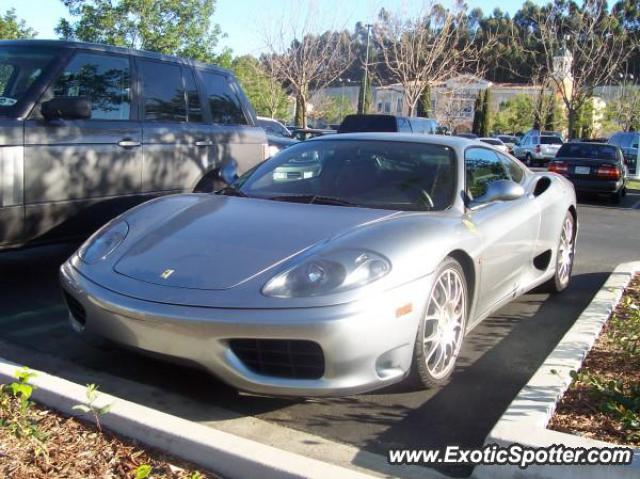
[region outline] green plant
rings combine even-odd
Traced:
[[[137,479],[146,479],[150,477],[152,470],[152,466],[151,466],[147,464],[143,464],[139,466],[134,470],[134,478]]]
[[[110,404],[100,407],[95,404],[98,398],[98,386],[94,384],[87,384],[86,391],[86,396],[87,400],[86,404],[80,404],[73,406],[73,409],[87,414],[91,413],[95,421],[97,429],[102,432],[100,417],[106,414],[110,411],[112,404]]]
[[[28,382],[36,375],[25,366],[15,373],[16,381],[6,385],[0,385],[0,427],[6,428],[18,438],[25,438],[33,442],[35,452],[38,454],[47,455],[47,450],[45,444],[46,437],[38,427],[37,418],[33,412],[33,403],[30,399],[35,387]]]

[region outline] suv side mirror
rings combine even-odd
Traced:
[[[41,112],[45,119],[49,121],[58,119],[73,120],[90,119],[92,107],[90,99],[85,96],[61,96],[42,103],[41,108]]]
[[[525,193],[524,188],[519,184],[510,180],[496,180],[487,184],[487,188],[484,194],[478,198],[474,199],[474,203],[487,203],[495,201],[512,201],[521,198]]]

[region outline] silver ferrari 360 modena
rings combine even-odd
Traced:
[[[93,343],[106,342],[199,365],[240,390],[269,395],[334,396],[365,392],[407,379],[426,387],[443,384],[451,375],[466,334],[484,318],[518,296],[539,285],[554,293],[569,286],[577,231],[576,201],[573,187],[564,177],[548,172],[534,173],[514,158],[483,143],[456,137],[370,133],[324,136],[294,145],[259,165],[216,194],[184,194],[156,199],[130,210],[98,230],[61,268],[61,281],[73,329]]]

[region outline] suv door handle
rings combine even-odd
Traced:
[[[117,145],[124,148],[129,148],[138,147],[142,144],[139,142],[129,138],[124,138],[117,143]]]
[[[194,145],[200,147],[208,146],[212,146],[213,144],[214,143],[210,140],[199,140],[194,142]]]

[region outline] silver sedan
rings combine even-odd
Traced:
[[[573,185],[555,173],[530,171],[516,159],[477,141],[454,137],[390,134],[345,134],[319,137],[287,148],[215,194],[188,194],[159,198],[130,210],[97,231],[61,268],[61,281],[73,329],[94,344],[106,342],[199,365],[235,387],[260,394],[309,396],[346,395],[371,390],[406,379],[428,387],[445,383],[451,375],[466,334],[483,319],[514,298],[539,285],[558,293],[569,285],[578,226]],[[275,174],[283,170],[291,174],[285,182]]]

